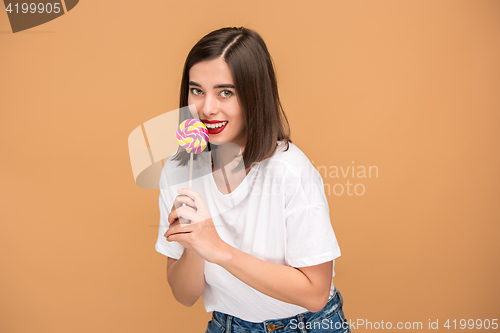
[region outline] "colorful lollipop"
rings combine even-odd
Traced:
[[[177,140],[180,146],[185,149],[187,153],[190,153],[190,161],[189,184],[189,188],[191,188],[192,173],[193,163],[193,158],[194,154],[198,154],[202,152],[206,147],[209,139],[208,130],[202,122],[195,119],[187,119],[180,124],[177,130],[176,135]]]
[[[198,154],[202,152],[205,148],[209,139],[208,131],[206,127],[202,122],[195,119],[187,119],[180,124],[177,130],[176,135],[177,140],[180,146],[185,149],[187,153],[191,153]]]

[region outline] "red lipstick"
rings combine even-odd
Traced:
[[[207,128],[209,135],[212,134],[217,134],[223,131],[228,123],[227,121],[226,124],[221,127],[215,129]],[[224,122],[225,121],[217,120],[209,120],[201,119],[202,122],[208,124],[216,124]]]

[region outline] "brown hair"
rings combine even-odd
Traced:
[[[289,124],[282,107],[279,97],[276,77],[272,59],[264,41],[259,34],[252,30],[242,27],[226,27],[209,33],[197,42],[187,56],[183,71],[180,92],[180,108],[187,106],[189,89],[189,71],[197,62],[212,60],[221,56],[230,68],[233,79],[238,100],[246,121],[247,131],[247,139],[243,154],[245,169],[250,168],[254,162],[259,162],[273,155],[279,142],[284,140],[287,151],[291,142]],[[190,156],[181,148],[173,159],[181,161],[179,165],[185,165]],[[217,147],[209,143],[207,148],[211,150]]]

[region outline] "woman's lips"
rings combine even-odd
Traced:
[[[201,120],[205,125],[208,124],[219,124],[224,122],[226,123],[222,126],[217,128],[213,128],[213,129],[206,126],[209,134],[217,134],[223,131],[226,126],[228,122],[224,120],[211,120],[201,119]]]
[[[207,128],[208,130],[209,135],[212,134],[217,134],[223,131],[227,125],[227,123],[221,127],[214,129]]]

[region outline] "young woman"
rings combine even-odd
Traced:
[[[276,79],[271,57],[263,40],[255,31],[241,27],[219,29],[203,37],[191,50],[186,60],[181,84],[180,107],[194,105],[200,119],[209,129],[208,151],[214,162],[217,150],[225,143],[235,145],[240,151],[239,169],[244,170],[242,178],[234,177],[234,171],[222,175],[213,163],[212,172],[201,180],[201,187],[197,190],[172,186],[168,183],[166,175],[174,159],[180,162],[174,165],[177,171],[187,168],[188,155],[181,151],[164,166],[160,180],[160,224],[156,250],[168,257],[167,278],[175,299],[186,306],[192,306],[202,295],[206,311],[214,313],[205,332],[350,332],[342,308],[342,296],[332,283],[335,259],[340,256],[340,250],[330,222],[328,205],[321,177],[305,155],[290,140],[288,122],[280,104]],[[191,224],[180,224],[189,219]],[[228,176],[232,183],[229,187]]]

